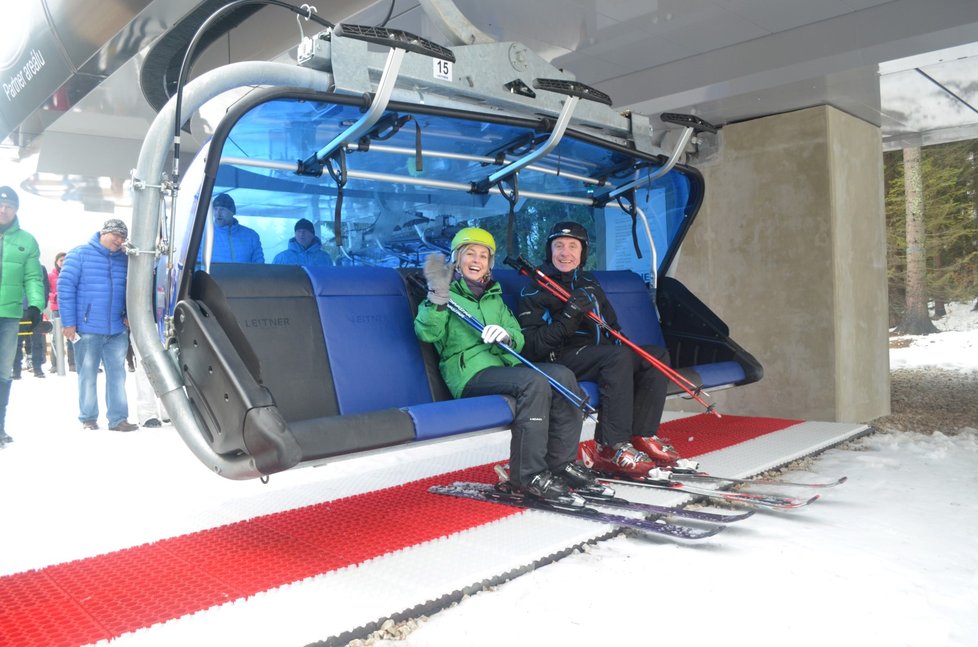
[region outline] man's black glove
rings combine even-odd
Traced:
[[[35,330],[41,322],[41,313],[39,309],[35,306],[29,306],[27,310],[27,318],[32,322],[31,331]]]
[[[584,288],[578,288],[571,293],[561,313],[562,317],[572,322],[577,322],[595,307],[595,302],[594,297],[589,291]]]

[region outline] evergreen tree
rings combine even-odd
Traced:
[[[929,334],[937,331],[928,316],[927,299],[927,267],[926,230],[924,218],[924,204],[923,173],[920,147],[903,149],[906,223],[906,279],[905,308],[902,321],[897,327],[897,332],[904,334]]]
[[[924,245],[926,263],[925,302],[933,301],[936,315],[940,315],[946,301],[971,301],[978,293],[978,227],[976,223],[976,185],[978,174],[975,161],[978,150],[978,141],[966,141],[923,148],[920,162],[922,182],[923,217],[927,233]],[[908,266],[906,185],[902,151],[894,151],[884,155],[884,179],[886,187],[887,251],[891,325],[902,323],[906,314]]]

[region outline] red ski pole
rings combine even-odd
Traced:
[[[587,316],[613,337],[624,344],[662,373],[692,398],[701,404],[706,408],[706,412],[721,417],[714,404],[707,403],[700,397],[699,393],[705,393],[701,388],[653,356],[606,323],[596,312],[588,311]],[[537,268],[533,268],[522,256],[514,260],[508,256],[503,262],[515,269],[522,275],[535,281],[539,286],[565,302],[569,299],[570,295],[565,288]]]

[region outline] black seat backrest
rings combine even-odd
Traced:
[[[257,359],[260,369],[256,376],[271,393],[282,416],[289,422],[335,415],[339,413],[318,310],[307,273],[300,266],[214,263],[211,267],[209,280],[195,281],[195,287],[207,286],[193,297],[203,301],[216,313],[223,311],[218,317],[233,317]]]

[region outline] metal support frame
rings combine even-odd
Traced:
[[[516,173],[536,160],[545,156],[557,146],[562,138],[573,114],[575,108],[580,99],[574,96],[568,96],[552,130],[547,140],[540,146],[529,152],[519,159],[494,172],[481,181],[475,184],[477,192],[485,192],[492,186]]]
[[[392,48],[388,54],[378,87],[368,110],[359,120],[350,126],[307,160],[301,161],[295,171],[300,174],[318,176],[322,174],[323,165],[340,147],[358,139],[369,130],[383,116],[392,94],[400,66],[406,52],[398,48]]]

